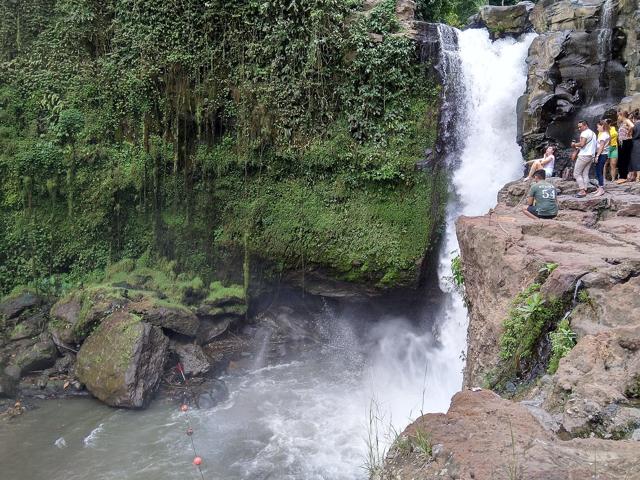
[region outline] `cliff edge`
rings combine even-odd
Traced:
[[[608,187],[605,197],[575,199],[575,183],[554,178],[561,210],[557,220],[530,220],[521,213],[528,184],[522,181],[510,183],[499,192],[497,206],[482,217],[461,217],[457,223],[466,294],[470,317],[465,390],[454,396],[448,413],[424,415],[401,435],[388,455],[383,479],[473,478],[580,479],[640,479],[640,182]]]

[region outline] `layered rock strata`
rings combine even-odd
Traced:
[[[512,182],[500,190],[498,206],[482,217],[460,217],[457,225],[470,318],[464,391],[454,397],[447,415],[426,415],[409,427],[391,449],[383,479],[477,478],[578,479],[589,478],[640,479],[640,183],[609,186],[604,197],[575,198],[576,184],[552,178],[560,193],[559,198],[560,212],[556,220],[531,220],[521,212],[528,185],[523,181]],[[533,355],[541,365],[533,379],[516,375],[511,379],[513,388],[501,393],[511,401],[485,389],[489,377],[501,363],[501,338],[516,297],[535,282],[542,282],[539,293],[548,301],[568,297],[568,321],[577,343],[560,361],[557,373],[547,373],[549,357],[549,333],[561,319],[554,318],[542,331]],[[429,439],[429,452],[419,446],[427,435]]]

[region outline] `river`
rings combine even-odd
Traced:
[[[507,39],[492,43],[484,30],[454,32],[459,38],[458,79],[463,79],[448,101],[465,103],[453,137],[458,144],[447,161],[452,171],[452,189],[445,236],[439,262],[440,283],[434,283],[429,291],[415,291],[414,296],[438,297],[439,306],[427,305],[408,314],[366,308],[342,310],[328,307],[301,322],[311,322],[321,333],[295,355],[264,359],[257,348],[255,364],[224,378],[231,396],[213,409],[179,412],[174,403],[156,402],[147,410],[138,412],[111,409],[89,399],[43,401],[21,418],[0,427],[2,478],[18,480],[131,479],[149,480],[202,478],[192,463],[191,441],[185,434],[188,419],[194,428],[193,443],[203,460],[202,471],[206,479],[355,480],[368,478],[367,464],[378,462],[395,435],[421,413],[446,411],[451,397],[462,385],[467,319],[463,300],[446,279],[457,248],[454,223],[459,214],[481,214],[493,206],[498,188],[521,174],[522,159],[516,141],[516,101],[525,89],[526,75],[525,59],[533,34],[519,41]]]

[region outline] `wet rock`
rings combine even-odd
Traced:
[[[205,345],[209,343],[226,332],[234,319],[228,317],[217,320],[212,320],[207,318],[201,319],[197,336],[198,343]]]
[[[75,355],[66,351],[61,358],[60,356],[56,361],[53,367],[53,371],[59,374],[67,374],[72,372],[74,368],[76,359]]]
[[[13,341],[36,337],[42,332],[47,320],[44,312],[38,311],[30,315],[26,319],[22,319],[12,329],[9,334],[9,340]]]
[[[556,169],[560,172],[566,167],[571,168],[569,143],[576,137],[575,122],[580,119],[586,119],[594,129],[595,121],[606,115],[614,115],[621,99],[638,93],[640,72],[637,38],[638,10],[633,2],[612,2],[608,0],[592,0],[581,2],[569,0],[545,0],[537,2],[530,16],[536,31],[541,34],[533,42],[527,62],[529,67],[527,87],[522,106],[518,111],[519,135],[527,158],[533,158],[541,152],[547,143],[555,143],[561,147],[556,157]],[[608,23],[603,23],[605,12],[611,5],[612,9]]]
[[[17,394],[18,381],[15,377],[6,373],[4,369],[0,368],[0,398],[12,398]]]
[[[486,5],[480,8],[476,26],[488,28],[493,38],[498,38],[506,36],[516,36],[532,30],[533,26],[530,18],[530,14],[534,7],[534,3],[526,1],[515,5],[505,6],[498,6]]]
[[[174,305],[166,303],[160,300],[151,300],[134,304],[130,307],[130,311],[141,315],[145,322],[191,337],[195,337],[198,333],[199,323],[198,317],[188,308],[181,305]]]
[[[219,380],[205,383],[199,390],[207,390],[198,394],[196,402],[197,406],[202,409],[209,409],[228,399],[229,395],[228,389],[225,383]]]
[[[210,370],[211,366],[208,359],[201,346],[191,343],[187,343],[171,342],[170,349],[175,352],[184,370],[185,375],[194,376],[206,374]]]
[[[21,376],[33,371],[46,369],[54,365],[58,354],[56,347],[50,337],[46,337],[16,355],[11,364],[19,369]]]
[[[49,330],[54,340],[57,345],[70,346],[78,342],[80,339],[76,338],[74,328],[79,321],[83,303],[82,295],[78,292],[74,292],[54,304],[50,312],[51,323],[49,325]]]
[[[4,317],[7,320],[15,318],[28,309],[42,305],[44,303],[44,299],[40,296],[34,293],[27,291],[25,291],[17,295],[6,297],[0,304],[0,318]]]
[[[76,376],[94,396],[110,406],[132,408],[143,408],[148,404],[159,383],[169,343],[161,329],[142,321],[139,317],[130,313],[119,311],[108,316],[83,344],[77,357]]]
[[[104,288],[95,288],[73,292],[57,302],[51,309],[48,329],[57,345],[61,348],[72,348],[80,344],[103,319],[114,312],[125,308],[130,301],[125,298],[116,290]]]

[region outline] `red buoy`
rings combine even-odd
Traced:
[[[200,466],[202,462],[202,461],[201,457],[197,456],[196,456],[193,461],[193,464],[197,466]]]
[[[188,406],[186,404],[182,404],[180,408],[181,411],[183,412],[187,412],[188,410]]]
[[[186,435],[188,436],[192,436],[194,432],[192,428],[190,426],[186,431]]]

